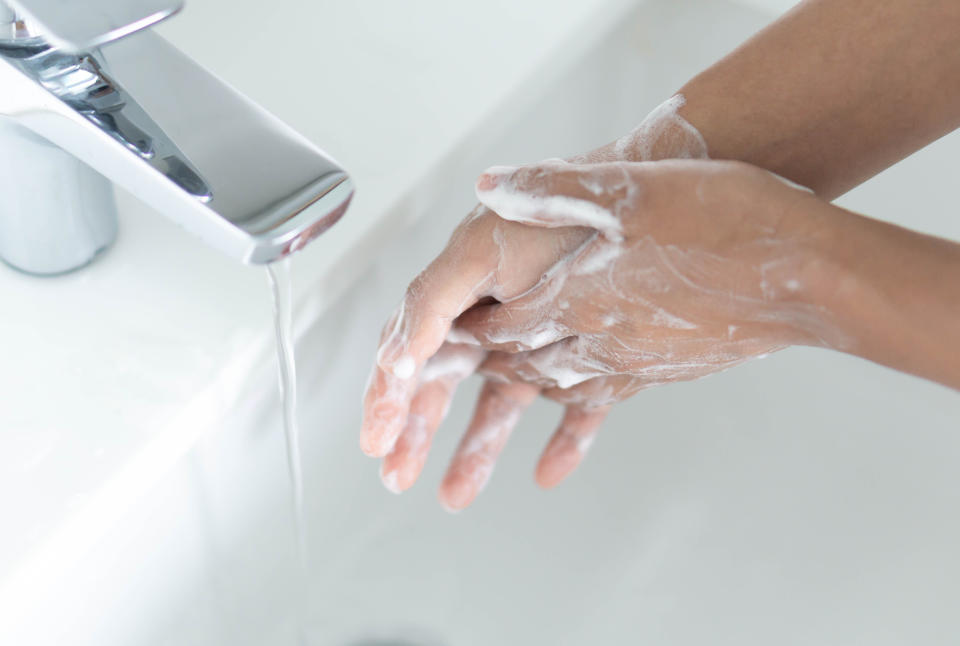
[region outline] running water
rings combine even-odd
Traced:
[[[290,258],[266,266],[268,280],[272,293],[279,371],[279,384],[289,472],[291,482],[294,530],[296,535],[296,547],[298,571],[297,612],[298,639],[301,646],[307,645],[304,620],[307,585],[307,530],[304,509],[304,491],[297,416],[297,390],[292,328],[292,307]]]

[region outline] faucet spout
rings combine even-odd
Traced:
[[[162,7],[164,0],[94,0],[70,11],[81,11],[90,5],[117,11],[86,27],[55,38],[46,36],[51,24],[78,25],[76,21],[61,21],[52,7],[72,6],[50,0],[15,0],[16,6],[33,3],[40,34],[15,10],[0,11],[0,22],[9,25],[0,31],[0,122],[11,121],[72,155],[222,251],[245,263],[266,264],[294,252],[334,224],[344,213],[354,193],[351,178],[335,161],[285,124],[201,67],[159,36],[145,30],[101,48],[73,52],[77,42],[84,46],[105,40],[102,31],[123,35],[130,31],[119,18],[146,15],[150,18],[175,10]],[[7,216],[0,205],[0,256],[9,256],[6,239],[16,240],[3,221]],[[33,231],[22,239],[38,240],[43,233]],[[22,248],[13,264],[24,268]],[[55,218],[32,218],[32,225]],[[17,200],[7,200],[8,205],[23,203]]]

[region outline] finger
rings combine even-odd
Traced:
[[[474,372],[486,353],[479,347],[445,343],[434,357],[427,362],[421,374],[421,383],[412,401],[406,423],[393,448],[383,459],[380,475],[385,487],[396,494],[411,487],[421,473],[435,433],[445,417],[457,385]]]
[[[589,240],[559,263],[531,290],[506,302],[473,307],[458,318],[455,329],[488,350],[509,353],[516,353],[539,349],[575,335],[577,330],[588,330],[599,323],[593,319],[597,306],[588,302],[595,288],[593,275],[597,272],[614,272],[619,259],[616,245],[601,239]]]
[[[417,375],[424,362],[440,348],[453,320],[478,299],[490,276],[489,269],[481,260],[467,260],[448,248],[410,285],[400,307],[384,331],[375,366],[365,397],[360,442],[362,450],[369,455],[380,458],[389,451],[404,427],[410,404],[418,383]]]
[[[608,240],[619,241],[623,238],[619,210],[638,193],[639,188],[630,171],[632,165],[621,163],[586,165],[559,163],[552,161],[520,168],[500,166],[488,169],[476,181],[476,194],[481,202],[504,219],[545,227],[588,227],[600,231]]]
[[[487,483],[497,458],[504,447],[522,412],[535,398],[539,391],[537,387],[525,384],[504,384],[487,382],[481,392],[473,418],[454,455],[440,488],[439,497],[441,504],[450,511],[458,511],[468,506]]]
[[[455,328],[458,334],[466,335],[488,350],[516,353],[538,349],[557,342],[571,335],[571,331],[565,323],[566,313],[571,303],[562,300],[566,285],[576,283],[579,278],[566,271],[567,266],[593,254],[598,246],[588,239],[572,252],[568,253],[564,261],[555,264],[536,286],[525,293],[502,303],[479,305],[466,311],[457,319]]]
[[[371,456],[382,455],[387,450],[401,430],[407,414],[404,405],[416,387],[417,381],[414,375],[398,376],[392,372],[385,371],[375,363],[365,389],[360,444],[364,453]],[[402,314],[402,305],[393,314],[381,333],[381,345],[395,328]]]
[[[580,463],[594,440],[599,429],[609,412],[609,407],[589,408],[578,406],[568,406],[559,427],[549,441],[538,463],[535,474],[536,481],[542,488],[552,488],[568,476]]]
[[[552,288],[544,291],[539,290],[508,303],[479,306],[472,308],[459,317],[454,328],[458,335],[468,335],[477,344],[488,350],[512,353],[534,350],[557,342],[573,334],[561,320],[562,312],[555,307],[552,300]]]
[[[380,367],[401,378],[411,375],[439,349],[449,332],[453,320],[477,301],[490,283],[497,258],[464,258],[449,246],[409,286],[400,307],[378,349],[377,362]]]
[[[512,354],[492,351],[478,369],[481,374],[490,379],[501,383],[512,382],[521,382],[537,385],[543,388],[569,388],[593,378],[612,374],[612,369],[590,349],[589,342],[580,337],[570,337],[552,345],[532,351]]]
[[[382,457],[391,449],[405,424],[409,408],[409,402],[416,388],[417,380],[415,375],[408,378],[399,378],[375,365],[371,374],[364,396],[360,444],[362,451],[372,457]]]

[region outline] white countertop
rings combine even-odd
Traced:
[[[120,194],[121,230],[115,247],[91,266],[71,275],[52,279],[33,279],[0,265],[0,293],[4,296],[0,382],[0,506],[5,526],[0,535],[0,601],[18,595],[25,583],[81,554],[109,523],[186,454],[199,438],[216,430],[219,419],[250,374],[273,366],[270,302],[263,269],[242,266],[212,250],[130,196]],[[489,0],[483,3],[372,0],[337,3],[274,2],[265,14],[262,3],[192,0],[184,12],[159,29],[165,36],[336,157],[355,178],[359,192],[344,220],[295,258],[294,269],[301,324],[322,310],[410,216],[410,204],[427,198],[444,183],[444,166],[519,105],[530,100],[636,2],[629,0]]]

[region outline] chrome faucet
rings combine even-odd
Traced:
[[[292,253],[329,228],[344,214],[354,190],[348,174],[332,159],[285,124],[211,74],[147,28],[179,11],[182,0],[0,0],[0,259],[28,273],[48,275],[66,272],[87,264],[113,241],[118,227],[111,180],[223,252],[245,263],[266,264]]]

